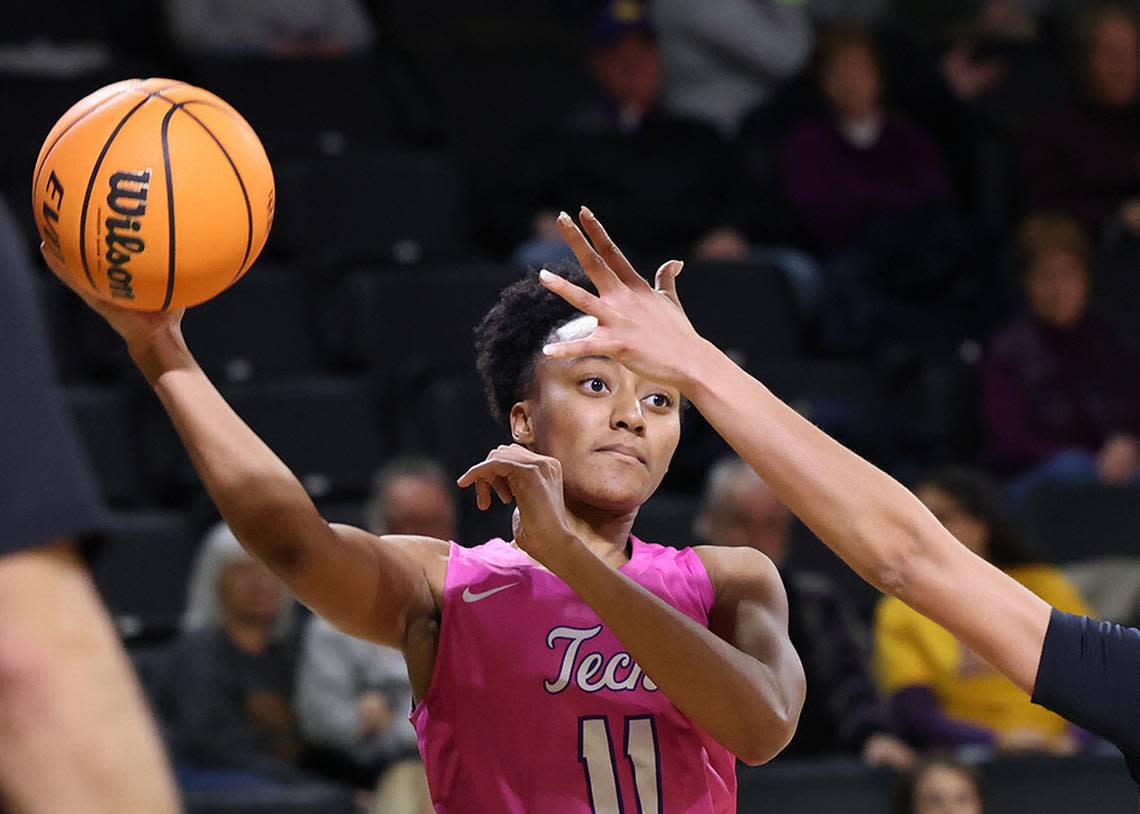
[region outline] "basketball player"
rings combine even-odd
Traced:
[[[893,479],[819,431],[695,332],[682,310],[675,286],[676,265],[663,265],[653,289],[639,277],[588,210],[582,210],[582,222],[593,246],[568,216],[560,215],[559,228],[600,293],[598,297],[546,271],[540,276],[546,286],[598,321],[599,329],[584,339],[559,343],[545,349],[548,360],[603,355],[648,378],[678,389],[814,532],[869,583],[903,601],[942,626],[1049,709],[1115,743],[1124,753],[1134,780],[1140,782],[1140,631],[1058,612],[1033,593],[958,543],[920,502]]]
[[[711,547],[679,550],[640,541],[630,533],[639,508],[659,485],[679,440],[681,399],[677,389],[634,374],[609,357],[544,360],[543,345],[585,337],[596,324],[530,278],[508,287],[476,331],[480,369],[491,401],[515,443],[497,448],[460,478],[461,486],[474,485],[480,506],[488,508],[493,494],[517,504],[512,541],[497,539],[472,549],[428,537],[382,536],[324,521],[294,475],[234,413],[195,362],[180,332],[181,313],[136,313],[80,295],[117,331],[169,414],[217,508],[245,547],[268,564],[303,602],[347,633],[403,649],[417,703],[413,713],[434,804],[440,812],[675,812],[718,814],[736,811],[735,759],[758,765],[779,753],[794,733],[805,691],[802,666],[788,638],[786,597],[775,566],[756,550]]]
[[[4,377],[4,394],[0,399],[0,457],[3,467],[0,490],[0,809],[15,814],[86,812],[93,814],[168,814],[179,810],[171,775],[139,688],[112,625],[75,550],[75,537],[96,528],[102,520],[96,489],[61,399],[52,382],[47,344],[39,320],[28,259],[5,202],[0,200],[0,367]]]

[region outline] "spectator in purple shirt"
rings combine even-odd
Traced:
[[[1010,493],[1016,501],[1040,486],[1052,482],[1097,482],[1117,484],[1135,480],[1140,466],[1140,382],[1136,363],[1107,324],[1088,313],[1089,243],[1081,227],[1072,219],[1054,215],[1038,215],[1029,217],[1020,230],[1019,248],[1028,309],[990,341],[983,366],[983,412],[991,462],[1003,472],[1016,477]]]
[[[972,240],[953,205],[951,184],[942,155],[925,130],[885,105],[884,80],[879,54],[871,34],[858,27],[837,27],[820,36],[816,59],[817,80],[828,113],[798,125],[783,146],[780,160],[783,192],[808,246],[822,256],[819,319],[820,345],[835,352],[862,352],[880,344],[948,333],[930,326],[961,323],[959,297],[976,266],[962,262]]]
[[[1063,107],[1046,112],[1025,134],[1023,165],[1029,203],[1033,208],[1060,211],[1079,220],[1090,233],[1098,236],[1102,229],[1123,228],[1140,236],[1140,24],[1132,7],[1116,4],[1097,4],[1088,9],[1078,24],[1078,78],[1082,93]]]
[[[858,28],[836,29],[821,38],[816,59],[820,87],[830,113],[827,118],[805,122],[793,131],[783,151],[784,178],[788,197],[810,236],[823,249],[837,249],[852,244],[872,220],[905,212],[931,200],[947,201],[951,195],[950,184],[939,151],[923,129],[884,107],[883,80],[879,56],[870,34]]]

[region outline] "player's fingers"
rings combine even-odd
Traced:
[[[566,212],[561,212],[557,220],[559,232],[579,262],[584,271],[596,286],[599,294],[604,295],[621,287],[622,283],[620,279],[588,241],[578,226]]]
[[[514,495],[509,483],[505,478],[495,478],[490,483],[495,492],[503,504],[508,504],[513,500]]]
[[[676,286],[676,280],[683,268],[683,262],[678,260],[670,260],[663,264],[655,274],[655,289],[664,294],[677,305],[681,305]]]
[[[627,285],[634,288],[648,288],[648,283],[637,272],[620,249],[608,234],[603,225],[588,207],[582,205],[580,215],[581,223],[587,235],[600,255],[619,278]]]
[[[483,512],[489,509],[491,505],[491,489],[489,483],[484,480],[477,480],[475,483],[477,507]]]
[[[539,272],[540,283],[549,290],[561,297],[575,308],[584,313],[595,317],[600,321],[612,318],[615,314],[614,310],[597,296],[558,275],[544,269]]]

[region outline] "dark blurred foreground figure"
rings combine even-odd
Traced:
[[[1140,465],[1140,366],[1111,327],[1088,310],[1091,252],[1086,236],[1076,221],[1060,216],[1038,215],[1026,219],[1019,236],[1022,278],[1028,310],[990,340],[983,367],[983,411],[991,460],[1001,472],[1015,477],[1010,496],[1018,501],[1036,488],[1052,483],[1091,483],[1120,484],[1135,481]]]
[[[808,683],[808,694],[795,737],[782,754],[791,757],[815,757],[841,753],[858,754],[866,763],[906,770],[915,758],[909,747],[891,733],[888,716],[870,676],[866,629],[857,614],[831,581],[819,574],[781,570],[789,600],[789,635],[804,665]],[[739,458],[724,458],[709,471],[695,528],[697,535],[716,545],[755,548],[782,568],[787,558],[792,515],[762,479]]]
[[[83,811],[92,814],[172,814],[179,810],[170,771],[140,689],[109,618],[76,551],[75,541],[104,522],[96,487],[62,399],[52,380],[50,355],[39,317],[29,262],[5,201],[0,200],[0,368],[5,380],[0,402],[0,461],[4,462],[0,484],[0,800],[10,814],[53,814]]]

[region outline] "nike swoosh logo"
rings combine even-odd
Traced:
[[[521,583],[514,582],[481,592],[475,593],[471,591],[469,587],[465,588],[462,595],[464,602],[471,603],[476,602]]]

